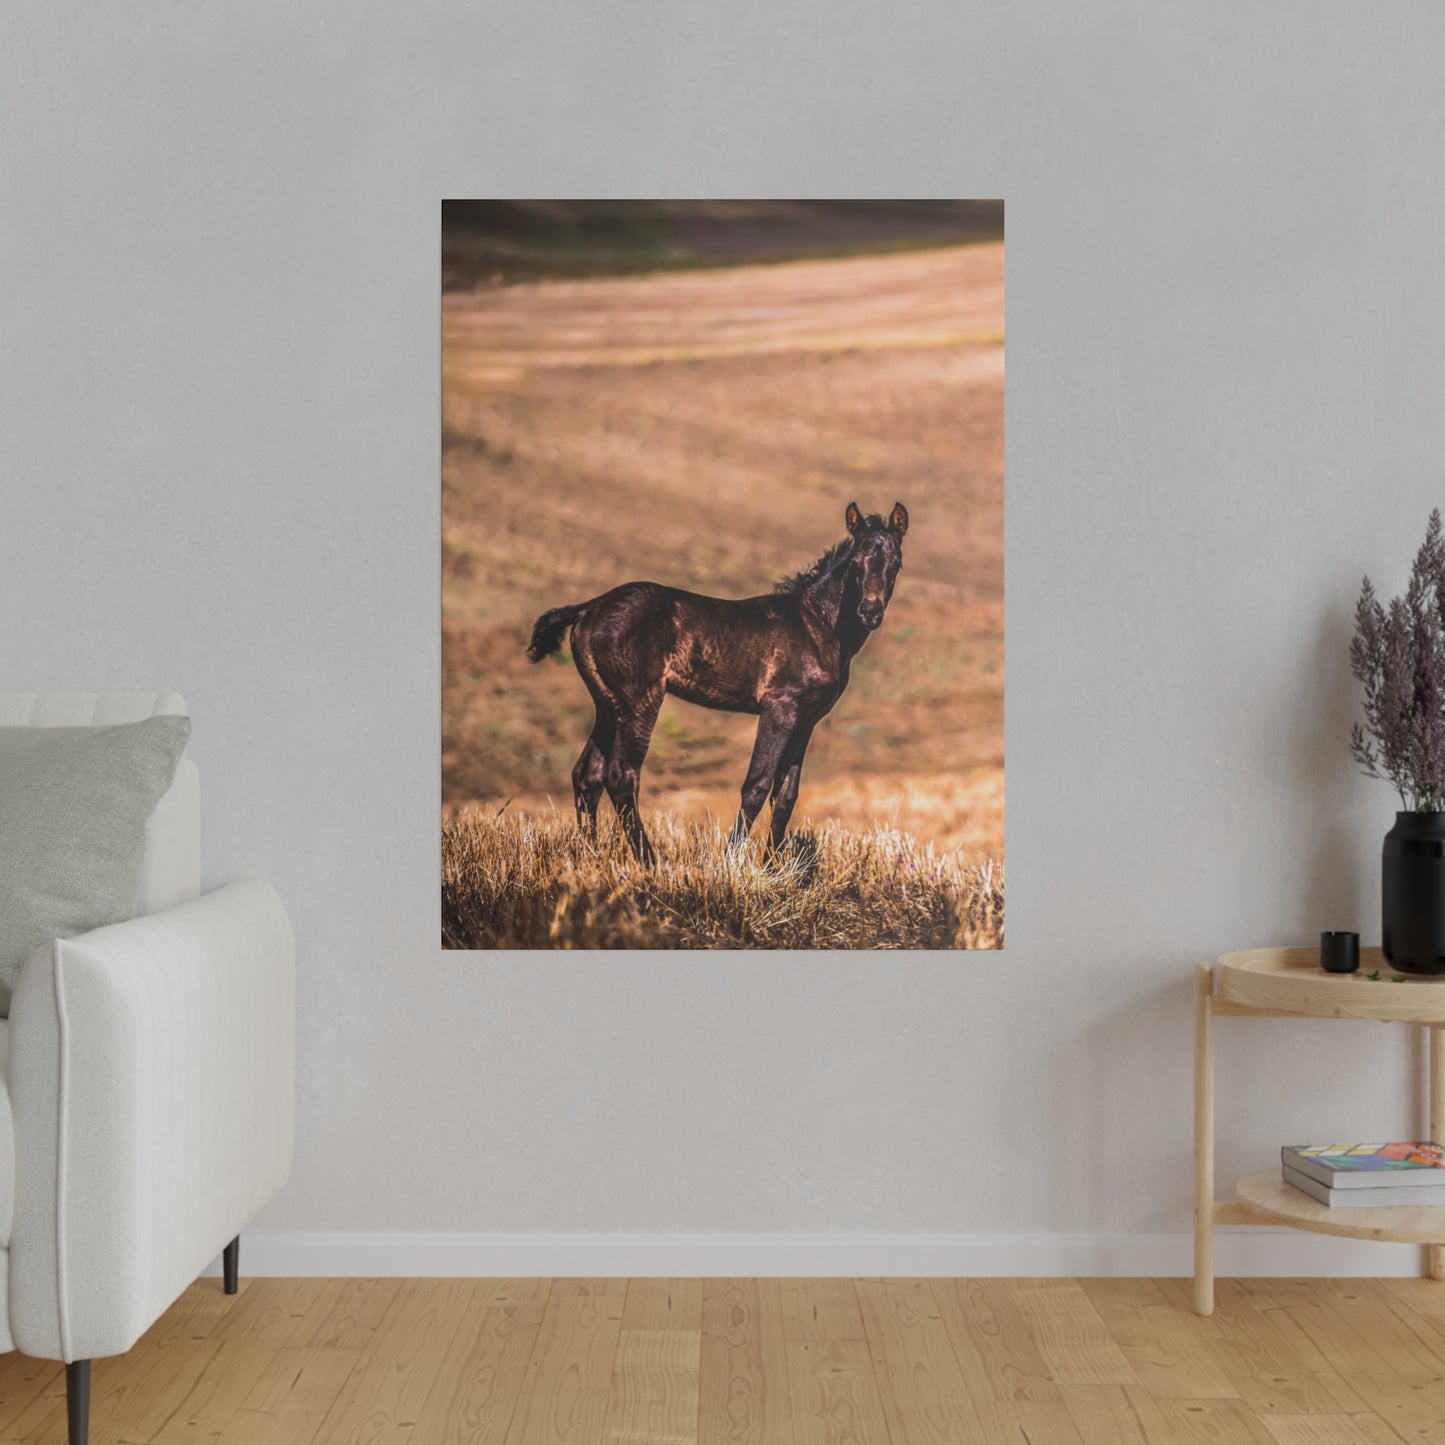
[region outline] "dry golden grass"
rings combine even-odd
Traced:
[[[872,949],[1002,948],[1004,924],[1003,869],[990,861],[976,866],[890,827],[856,831],[833,828],[791,834],[778,854],[769,856],[756,838],[734,851],[717,821],[689,822],[651,813],[645,819],[659,859],[653,868],[634,861],[613,819],[603,816],[596,839],[585,836],[569,818],[541,819],[470,811],[449,820],[443,830],[442,887],[443,943],[447,948],[647,948]]]

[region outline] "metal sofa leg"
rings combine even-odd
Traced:
[[[88,1431],[91,1379],[91,1361],[87,1359],[66,1364],[66,1383],[69,1445],[88,1445]]]
[[[223,1250],[224,1294],[235,1295],[238,1291],[239,1252],[240,1237],[236,1236]]]

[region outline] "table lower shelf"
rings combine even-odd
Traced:
[[[1398,1206],[1367,1208],[1330,1208],[1284,1182],[1278,1166],[1245,1176],[1235,1188],[1240,1203],[1263,1222],[1275,1223],[1320,1233],[1393,1242],[1429,1244],[1445,1244],[1445,1206],[1416,1207]]]

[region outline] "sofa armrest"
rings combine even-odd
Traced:
[[[124,1352],[285,1182],[290,1167],[293,1123],[294,949],[290,923],[272,888],[248,879],[178,907],[45,946],[27,960],[12,1002],[10,1084],[16,1143],[15,1215],[10,1248],[10,1317],[16,1346],[29,1355],[70,1361]]]

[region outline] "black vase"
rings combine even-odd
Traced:
[[[1445,973],[1445,812],[1397,812],[1395,826],[1385,835],[1382,858],[1383,952],[1395,970],[1403,973],[1433,975]]]

